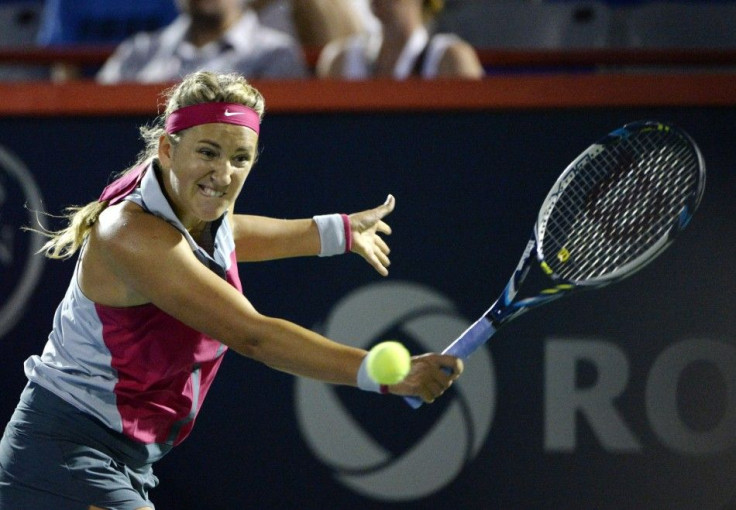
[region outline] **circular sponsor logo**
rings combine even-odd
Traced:
[[[401,399],[345,389],[304,378],[297,379],[295,395],[298,424],[305,440],[316,457],[329,468],[338,482],[367,497],[388,501],[404,501],[424,497],[445,487],[457,477],[467,463],[477,455],[484,443],[491,425],[495,406],[495,373],[488,349],[479,349],[466,363],[465,373],[437,403],[414,411]],[[450,300],[425,286],[406,282],[373,284],[356,290],[336,303],[321,330],[328,338],[365,349],[385,339],[398,339],[410,347],[413,353],[441,351],[469,325],[468,319],[459,316]]]
[[[24,311],[26,304],[37,284],[42,272],[44,257],[36,253],[43,245],[43,238],[35,234],[21,232],[20,226],[43,225],[44,217],[41,193],[31,174],[22,161],[0,145],[0,271],[2,275],[0,286],[0,338],[14,326]]]

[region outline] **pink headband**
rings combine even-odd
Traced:
[[[210,102],[192,105],[180,108],[171,113],[167,119],[165,128],[167,133],[172,134],[197,125],[212,123],[224,123],[244,126],[259,134],[260,117],[255,110],[238,103]]]

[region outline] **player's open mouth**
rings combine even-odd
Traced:
[[[199,188],[203,194],[209,197],[215,197],[219,198],[224,196],[227,193],[224,191],[218,191],[212,188],[203,185],[199,185]]]

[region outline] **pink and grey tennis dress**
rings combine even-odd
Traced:
[[[121,465],[139,496],[132,495],[126,488],[120,495],[119,509],[152,504],[147,500],[147,489],[157,484],[149,466],[187,437],[222,361],[226,346],[187,326],[151,304],[123,308],[100,305],[86,298],[79,287],[76,270],[66,293],[56,311],[50,336],[42,354],[30,357],[25,364],[25,372],[30,382],[10,423],[0,451],[0,510],[11,509],[13,494],[2,485],[12,478],[14,486],[27,484],[30,492],[37,491],[32,480],[16,480],[25,475],[20,456],[14,454],[11,443],[16,434],[40,432],[53,434],[63,444],[79,447],[84,454],[76,461],[89,463],[90,446],[95,452],[101,451]],[[149,166],[138,187],[125,198],[173,225],[187,240],[197,258],[238,290],[242,290],[235,255],[233,234],[225,218],[213,224],[214,249],[211,255],[198,246],[174,214],[159,185],[153,167]],[[100,497],[109,498],[111,481],[103,479],[93,482],[101,485]],[[112,502],[86,499],[86,503],[112,508]],[[33,459],[36,469],[40,463],[57,461],[47,458]],[[66,496],[71,501],[76,497],[72,486]],[[70,460],[65,453],[60,461],[68,467]],[[61,486],[70,485],[68,481],[59,480]],[[67,508],[41,505],[37,508]]]

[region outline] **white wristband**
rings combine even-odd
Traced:
[[[343,214],[317,215],[313,217],[319,232],[321,246],[319,256],[323,257],[337,255],[349,252],[351,248],[350,226],[348,216]]]
[[[357,385],[359,389],[366,391],[378,393],[386,393],[384,387],[378,383],[371,379],[367,372],[367,360],[368,356],[364,357],[357,374]]]

